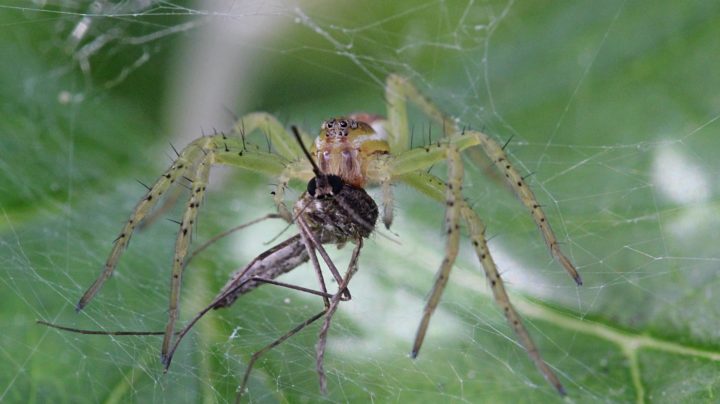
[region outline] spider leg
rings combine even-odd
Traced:
[[[285,168],[279,176],[273,194],[273,200],[280,215],[289,223],[293,223],[293,215],[287,207],[285,203],[285,192],[288,187],[289,182],[291,178],[296,178],[306,180],[308,180],[314,176],[311,167],[306,160],[301,158],[301,159],[288,163]]]
[[[273,197],[273,201],[280,216],[288,223],[292,223],[293,219],[293,215],[292,214],[285,203],[285,192],[288,187],[290,176],[287,172],[288,171],[286,168],[278,179],[278,182],[273,192],[272,193]]]
[[[462,213],[467,223],[472,240],[472,244],[481,263],[491,287],[496,302],[501,307],[508,322],[515,332],[530,357],[546,380],[562,395],[566,394],[565,390],[555,373],[541,357],[539,350],[530,336],[519,315],[512,305],[494,261],[490,253],[485,235],[485,225],[463,200]]]
[[[425,96],[406,78],[396,74],[392,74],[387,77],[386,84],[386,92],[385,96],[388,114],[388,121],[390,137],[389,142],[393,153],[398,153],[407,150],[411,147],[410,142],[409,126],[407,112],[406,100],[410,100],[414,104],[426,115],[440,124],[441,124],[447,133],[458,133],[457,121],[446,115],[438,108]]]
[[[256,129],[260,129],[265,135],[277,153],[288,161],[297,161],[298,157],[302,155],[302,151],[295,138],[286,131],[283,125],[273,115],[262,112],[256,112],[245,115],[235,123],[233,130],[243,141],[244,146],[245,136],[251,133]],[[296,167],[292,164],[289,164],[279,177],[274,191],[273,200],[280,215],[288,222],[292,222],[292,214],[285,204],[284,199],[285,190],[287,189],[290,178],[301,176],[300,172],[302,167]],[[303,177],[311,178],[313,175],[311,170],[307,170]],[[304,162],[301,160],[300,165],[302,166]]]
[[[250,113],[240,118],[233,126],[233,132],[243,138],[251,133],[256,129],[260,129],[268,139],[277,153],[286,159],[291,161],[302,155],[302,151],[294,137],[287,133],[283,124],[278,121],[273,115],[263,112]]]
[[[479,144],[492,160],[497,168],[504,173],[505,179],[521,202],[529,211],[544,238],[545,242],[552,254],[562,265],[566,271],[575,281],[578,285],[582,285],[582,279],[569,258],[564,254],[541,206],[521,175],[517,171],[509,161],[507,156],[501,146],[485,134],[474,131],[468,131],[445,138],[433,144],[409,150],[396,156],[392,163],[393,177],[399,177],[412,172],[419,171],[445,159],[447,148],[456,147],[461,151]]]
[[[151,226],[174,206],[181,197],[185,189],[181,186],[174,186],[169,189],[164,198],[164,200],[160,206],[158,206],[148,213],[136,228],[137,231],[140,231]]]
[[[161,349],[161,359],[167,371],[170,363],[169,351],[178,315],[178,307],[181,287],[182,275],[195,221],[205,193],[211,167],[213,162],[222,164],[239,165],[245,165],[249,157],[256,154],[249,154],[246,148],[236,152],[237,149],[229,147],[228,142],[224,135],[217,135],[212,137],[208,137],[205,144],[201,149],[204,155],[199,161],[196,166],[190,197],[187,203],[176,241],[171,278],[171,289],[166,330]],[[323,285],[323,292],[328,293]],[[237,139],[233,145],[237,147]],[[246,147],[243,141],[242,148]]]
[[[523,204],[530,212],[536,224],[540,230],[551,253],[562,265],[566,271],[574,280],[578,286],[582,286],[582,280],[580,275],[570,260],[562,251],[559,243],[549,223],[543,210],[531,189],[529,188],[522,177],[510,162],[506,153],[501,145],[485,134],[478,132],[470,132],[469,135],[476,136],[481,140],[480,144],[490,160],[494,163],[498,170],[504,174],[506,181]]]
[[[505,289],[504,284],[490,253],[485,236],[485,226],[477,215],[462,198],[459,205],[462,217],[468,226],[473,246],[492,290],[495,301],[501,308],[509,324],[514,331],[533,362],[547,381],[554,386],[561,395],[565,395],[565,390],[554,372],[543,359],[539,351],[522,322],[521,318],[512,305]],[[401,178],[420,192],[436,200],[443,200],[444,181],[428,173],[421,172],[406,175]]]
[[[180,290],[182,282],[182,274],[185,267],[185,260],[192,237],[193,226],[196,220],[200,205],[204,197],[212,163],[236,165],[244,165],[249,157],[254,155],[242,150],[237,152],[228,146],[228,140],[222,134],[207,138],[205,144],[201,149],[204,155],[199,161],[196,166],[190,197],[188,200],[175,244],[175,255],[173,259],[173,265],[170,284],[170,301],[168,311],[168,319],[160,353],[160,357],[166,371],[170,365],[171,358],[168,354],[178,316],[178,306],[180,298]],[[212,141],[222,141],[222,145],[218,144]],[[328,292],[323,288],[324,293]],[[218,139],[219,135],[223,139]]]
[[[199,207],[205,193],[211,166],[216,163],[236,166],[271,175],[277,175],[285,168],[285,164],[272,154],[262,152],[256,149],[248,149],[242,139],[230,138],[223,134],[219,134],[201,138],[191,143],[180,153],[178,158],[165,173],[150,189],[145,197],[136,207],[130,218],[123,228],[106,262],[104,270],[79,301],[77,311],[81,310],[96,294],[113,272],[122,253],[136,227],[154,207],[160,197],[164,193],[182,176],[187,176],[191,182],[191,194],[186,205],[181,224],[176,240],[171,281],[171,290],[167,323],[161,351],[162,362],[167,362],[167,354],[174,331],[174,326],[178,316],[178,303],[183,269]]]
[[[395,179],[395,167],[397,160],[396,156],[384,154],[375,154],[367,157],[367,176],[371,184],[380,184],[381,193],[382,217],[384,226],[389,229],[393,222],[394,210],[394,206],[393,187]]]
[[[175,251],[171,276],[171,289],[168,313],[168,319],[163,340],[161,351],[161,358],[166,370],[169,365],[169,358],[168,353],[170,345],[174,332],[175,323],[178,317],[178,307],[180,294],[182,275],[185,265],[185,259],[192,237],[192,232],[198,213],[200,205],[204,198],[209,177],[210,172],[211,162],[208,158],[203,158],[197,165],[191,186],[191,195],[187,203],[180,226],[180,230],[177,235],[175,246]],[[206,156],[210,156],[209,152]]]
[[[279,214],[288,222],[292,222],[292,214],[285,204],[284,197],[290,178],[296,178],[300,177],[308,179],[312,178],[313,174],[304,160],[298,161],[298,157],[302,155],[302,151],[296,139],[286,131],[283,125],[273,115],[262,112],[256,112],[245,115],[236,122],[233,128],[234,133],[244,142],[245,137],[257,129],[261,130],[272,145],[275,152],[287,160],[295,163],[289,163],[278,179],[278,183],[274,189],[273,199]],[[305,138],[305,144],[309,143]]]
[[[358,269],[357,263],[360,251],[363,245],[363,239],[358,237],[356,246],[353,251],[346,275],[343,281],[338,287],[338,291],[331,301],[330,305],[327,309],[325,318],[320,331],[316,348],[316,367],[319,379],[320,389],[322,394],[327,394],[327,381],[323,365],[328,333],[332,318],[342,298],[342,291],[346,290],[350,280]]]
[[[383,210],[383,214],[382,219],[386,229],[390,229],[393,219],[394,212],[393,195],[392,183],[390,178],[384,178],[380,181],[381,189],[382,204]]]
[[[450,272],[455,262],[459,250],[460,228],[460,209],[462,198],[463,164],[458,149],[452,147],[447,149],[448,169],[448,180],[445,199],[446,203],[445,223],[446,239],[445,256],[438,271],[435,282],[425,307],[422,319],[419,326],[411,354],[412,358],[416,358],[423,342],[429,323],[430,319],[438,304],[449,278]]]
[[[82,310],[94,297],[114,271],[121,256],[128,244],[133,232],[158,202],[163,194],[187,172],[192,167],[200,152],[197,148],[188,146],[172,164],[168,170],[152,185],[145,196],[136,206],[130,217],[121,230],[105,263],[102,273],[87,290],[76,305],[76,311]]]
[[[133,233],[153,209],[165,193],[182,178],[192,172],[197,164],[209,154],[213,155],[214,163],[231,165],[274,176],[279,175],[285,168],[285,164],[272,154],[262,152],[254,148],[247,149],[242,144],[240,139],[220,134],[201,138],[192,142],[181,151],[179,156],[155,183],[150,188],[143,198],[135,207],[132,213],[117,237],[105,263],[102,273],[86,291],[76,305],[76,311],[82,310],[94,297],[113,273],[121,256],[128,244]]]
[[[503,146],[486,134],[478,131],[464,130],[458,127],[458,121],[444,113],[426,97],[407,79],[398,75],[391,75],[387,77],[386,92],[389,131],[391,150],[398,155],[396,164],[405,164],[405,168],[424,169],[445,158],[445,153],[440,150],[435,150],[436,155],[432,157],[433,149],[443,149],[445,143],[455,144],[462,150],[478,145],[488,160],[492,162],[513,192],[528,209],[541,232],[551,253],[561,264],[578,286],[582,285],[582,279],[571,261],[562,251],[559,243],[539,203],[533,193],[508,158]],[[437,146],[429,145],[423,148],[410,149],[406,101],[413,103],[425,114],[443,127],[445,134],[442,141],[438,141]],[[403,173],[394,171],[392,175],[400,175]]]

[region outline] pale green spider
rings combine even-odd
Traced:
[[[531,214],[552,254],[563,266],[578,285],[582,284],[580,276],[569,259],[564,255],[540,205],[522,177],[509,161],[503,147],[485,133],[461,129],[456,121],[443,113],[402,76],[389,75],[386,87],[387,119],[359,115],[325,121],[313,148],[314,157],[324,173],[338,175],[346,182],[356,186],[380,185],[382,194],[382,217],[386,228],[391,226],[393,208],[392,183],[403,182],[446,206],[445,226],[447,234],[445,253],[418,329],[412,351],[412,358],[417,357],[431,317],[440,300],[458,253],[461,222],[465,222],[474,248],[486,274],[495,298],[520,341],[543,376],[564,396],[565,391],[557,376],[544,361],[510,301],[487,245],[484,225],[462,195],[463,174],[462,150],[478,145]],[[231,135],[219,134],[201,137],[188,145],[138,204],[117,239],[101,274],[76,305],[78,311],[88,304],[113,272],[133,232],[168,190],[185,177],[191,184],[191,194],[187,202],[176,241],[171,281],[171,290],[167,324],[162,345],[162,357],[165,362],[175,332],[182,273],[185,265],[194,224],[205,193],[211,166],[216,164],[234,166],[279,178],[273,200],[281,216],[290,222],[294,218],[284,203],[284,192],[291,179],[308,180],[314,176],[312,168],[294,137],[287,132],[277,119],[266,113],[251,113],[239,119]],[[406,108],[408,100],[444,128],[444,136],[435,143],[410,149],[410,133]],[[275,151],[263,151],[246,143],[246,137],[256,130],[263,131]],[[443,160],[448,164],[447,182],[427,172],[428,168]]]

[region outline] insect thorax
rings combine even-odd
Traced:
[[[378,216],[378,206],[363,188],[357,187],[348,183],[344,183],[342,189],[332,197],[322,198],[316,198],[306,192],[295,205],[296,215],[302,212],[312,232],[326,238],[330,235],[339,242],[368,237],[374,229]]]

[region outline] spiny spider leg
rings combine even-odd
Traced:
[[[494,261],[490,253],[485,235],[485,225],[466,203],[462,200],[462,213],[468,225],[468,229],[472,239],[473,246],[484,270],[496,301],[500,305],[507,320],[535,365],[548,382],[562,395],[566,395],[566,391],[555,373],[543,359],[538,349],[524,325],[521,318],[512,305]]]
[[[103,272],[87,290],[76,305],[76,311],[80,311],[90,302],[113,272],[121,255],[127,246],[134,230],[155,205],[160,197],[180,178],[181,178],[195,159],[200,150],[196,148],[189,148],[181,155],[150,189],[146,195],[136,206],[133,213],[130,218],[126,223],[115,241],[114,245],[106,261]]]
[[[181,179],[188,178],[192,184],[195,179],[191,177],[196,165],[203,159],[208,159],[211,164],[221,164],[239,167],[271,176],[289,175],[288,172],[302,172],[299,167],[279,159],[277,155],[265,152],[246,144],[243,138],[221,134],[202,137],[192,142],[184,148],[170,166],[150,188],[143,198],[135,207],[128,220],[121,229],[107,258],[102,272],[77,303],[75,311],[81,311],[94,297],[113,273],[122,254],[128,245],[132,235],[167,192],[179,183]],[[267,134],[275,145],[286,144],[289,137],[285,131],[278,132],[274,124],[267,124],[272,121],[269,114],[255,113],[241,118],[242,122],[247,134],[264,125]],[[284,148],[289,151],[291,146]]]
[[[412,149],[404,152],[397,156],[393,162],[393,174],[401,179],[404,175],[419,171],[433,163],[446,160],[448,147],[456,147],[461,151],[476,145],[483,146],[483,150],[492,151],[497,166],[501,166],[505,173],[506,181],[512,182],[515,192],[523,203],[529,210],[553,256],[561,263],[566,271],[575,281],[578,286],[582,285],[582,279],[569,258],[561,251],[559,242],[551,228],[546,216],[531,190],[527,186],[524,180],[508,161],[507,156],[499,145],[482,133],[473,131],[465,131],[457,135],[451,136],[423,148]]]
[[[530,357],[546,380],[562,395],[566,394],[565,390],[555,373],[542,358],[539,350],[531,338],[520,317],[512,305],[499,272],[488,247],[485,235],[485,225],[477,215],[470,207],[465,200],[460,199],[459,204],[462,217],[467,225],[473,247],[484,271],[496,302],[502,310],[509,324],[516,334]],[[403,180],[434,200],[441,201],[446,197],[444,193],[446,188],[444,181],[428,173],[419,172],[403,176]]]
[[[195,179],[192,184],[191,195],[187,203],[175,244],[175,252],[173,260],[173,266],[171,274],[171,289],[168,312],[168,319],[162,344],[161,353],[161,360],[164,364],[168,362],[168,352],[175,329],[175,324],[179,315],[178,311],[180,296],[180,292],[182,281],[182,274],[185,267],[185,257],[189,248],[191,241],[193,229],[199,210],[200,205],[204,198],[209,178],[211,163],[207,158],[209,154],[197,164],[194,177]]]
[[[391,132],[395,134],[391,141],[391,149],[397,153],[408,149],[409,141],[409,129],[406,104],[408,100],[419,108],[428,116],[443,126],[449,142],[457,144],[461,150],[472,146],[479,145],[487,157],[503,175],[505,181],[529,211],[542,234],[551,253],[561,264],[578,285],[582,285],[582,279],[569,258],[564,254],[540,204],[529,187],[510,161],[502,146],[488,135],[478,131],[464,130],[458,126],[458,121],[448,116],[440,110],[411,83],[406,79],[397,75],[390,75],[387,80],[386,97],[389,114],[388,121]],[[427,149],[430,154],[432,147],[416,148],[398,155],[398,161],[405,159],[419,161],[413,162],[415,167],[429,167],[432,163],[430,158],[420,163]],[[399,172],[394,172],[395,177],[404,174]],[[444,157],[444,152],[440,151],[440,158]],[[443,144],[439,142],[438,146]]]
[[[458,148],[447,148],[448,170],[448,182],[446,188],[446,202],[445,225],[446,241],[445,256],[437,273],[435,282],[425,307],[422,319],[418,328],[411,353],[412,358],[416,358],[424,339],[430,319],[438,304],[449,278],[450,272],[454,265],[459,250],[460,228],[460,204],[462,197],[463,167]]]

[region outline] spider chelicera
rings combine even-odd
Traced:
[[[330,316],[335,310],[339,301],[350,298],[347,284],[357,266],[357,258],[363,239],[371,232],[378,214],[376,205],[363,189],[369,186],[380,186],[382,198],[381,219],[388,229],[393,221],[393,184],[402,182],[445,206],[445,256],[440,264],[437,277],[425,307],[411,352],[413,359],[419,353],[432,315],[438,304],[458,254],[462,223],[466,226],[471,243],[484,270],[495,299],[520,341],[543,376],[563,396],[565,391],[557,376],[545,362],[511,303],[487,245],[484,224],[463,196],[463,151],[478,145],[531,215],[540,230],[551,253],[561,264],[578,285],[582,284],[580,276],[570,260],[562,251],[539,203],[498,142],[482,132],[462,129],[456,120],[443,113],[405,78],[390,74],[386,84],[387,118],[361,114],[331,119],[324,122],[308,157],[303,153],[304,146],[289,134],[276,118],[266,113],[251,113],[239,119],[231,135],[217,134],[196,139],[180,152],[169,168],[149,189],[123,227],[109,255],[102,273],[77,303],[77,311],[81,310],[90,302],[113,272],[132,234],[169,190],[186,178],[191,188],[175,243],[168,316],[161,352],[166,370],[179,340],[202,315],[210,309],[229,306],[241,294],[263,282],[285,285],[271,280],[311,258],[323,290],[309,292],[323,296],[326,310],[300,325],[298,329],[327,314],[321,333],[323,339],[326,335]],[[213,165],[227,165],[260,173],[278,179],[273,199],[281,218],[298,223],[300,234],[275,247],[254,260],[246,269],[258,265],[263,268],[258,278],[249,278],[241,272],[235,274],[209,306],[195,317],[178,335],[175,330],[183,269],[187,263],[192,231]],[[431,144],[412,148],[406,108],[408,100],[444,128],[443,137]],[[344,244],[349,240],[356,244],[347,275],[343,278],[324,254],[322,243]],[[291,212],[285,204],[284,193],[291,179],[311,180],[308,189]],[[328,294],[313,250],[320,252],[339,285],[337,294]],[[273,148],[272,153],[250,145],[245,139],[259,131],[265,134]],[[312,217],[314,204],[321,210],[328,208],[327,201],[313,194],[320,188],[326,189],[334,207],[327,213]],[[447,164],[447,181],[428,173],[428,168],[442,161]],[[322,371],[322,354],[318,348],[318,371],[323,392],[326,386]],[[272,348],[295,332],[290,332],[266,348]],[[368,214],[375,207],[375,217]],[[302,136],[293,128],[298,139]]]

